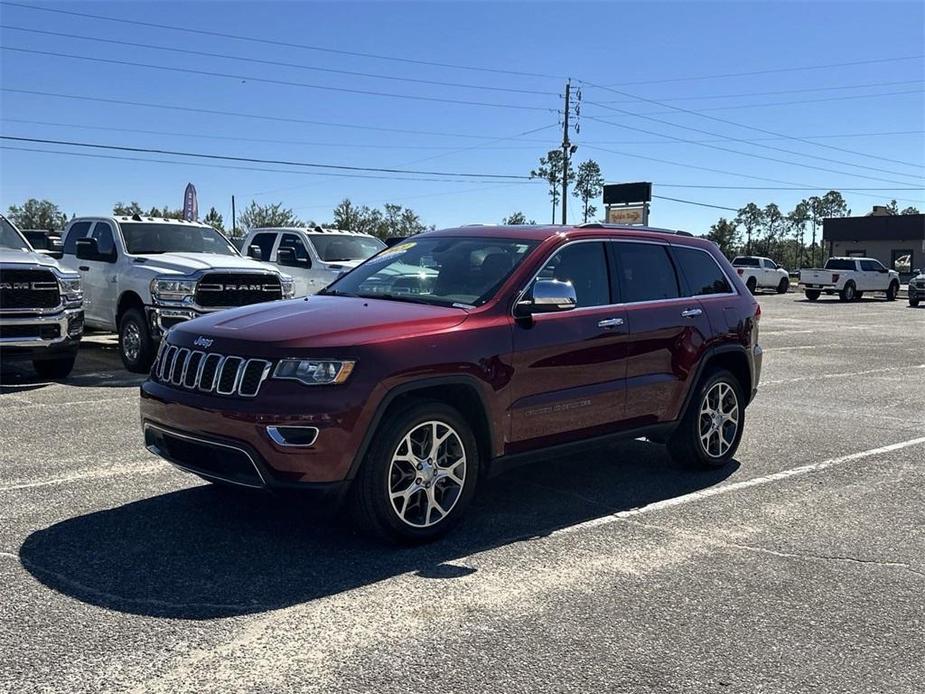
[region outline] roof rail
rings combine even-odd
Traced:
[[[664,233],[673,234],[683,236],[693,237],[693,234],[687,231],[643,226],[638,227],[618,224],[595,222],[589,222],[576,225],[576,228],[599,229],[606,229],[625,230],[649,232]]]

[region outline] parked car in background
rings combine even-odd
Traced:
[[[39,230],[32,229],[30,230],[21,230],[23,235],[27,239],[34,250],[39,253],[58,259],[62,257],[63,242],[60,233],[51,231]]]
[[[732,264],[738,274],[750,292],[754,293],[759,289],[772,289],[779,293],[786,293],[789,288],[789,272],[782,268],[769,258],[752,256],[739,256],[733,259]]]
[[[590,224],[578,227],[530,226],[467,227],[424,233],[384,251],[307,299],[238,309],[181,324],[168,333],[141,393],[141,418],[147,448],[176,465],[213,482],[264,489],[301,489],[320,501],[347,501],[360,526],[382,536],[406,543],[438,537],[460,519],[484,474],[499,471],[540,450],[601,444],[603,438],[644,436],[667,445],[671,457],[688,464],[716,468],[732,460],[742,435],[746,409],[758,387],[763,353],[757,339],[761,309],[714,243],[658,230]],[[416,285],[425,267],[433,279]]]
[[[908,286],[908,301],[910,306],[914,307],[918,306],[921,301],[925,299],[925,272],[918,268],[913,270],[915,274],[910,280]]]
[[[157,343],[165,331],[184,321],[228,308],[293,297],[293,280],[273,266],[241,256],[227,238],[210,226],[196,222],[135,216],[76,217],[66,225],[62,264],[80,273],[84,294],[87,326],[119,333],[119,353],[126,369],[146,373],[156,352]]]
[[[62,268],[54,259],[36,252],[15,226],[0,214],[0,360],[23,359],[31,360],[36,371],[42,378],[64,378],[72,371],[83,330],[82,293],[79,275]]]
[[[294,278],[296,295],[301,296],[313,294],[325,287],[345,271],[353,268],[385,247],[384,243],[375,237],[365,233],[317,227],[312,228],[296,227],[252,229],[247,235],[241,249],[250,257],[280,265]]]
[[[805,269],[800,271],[800,283],[808,300],[813,301],[817,300],[821,293],[832,294],[838,293],[841,301],[853,301],[859,299],[867,292],[883,292],[887,301],[895,300],[900,286],[898,273],[885,267],[877,260],[872,258],[832,257],[827,260],[824,268]]]

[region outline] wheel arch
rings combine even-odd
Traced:
[[[689,407],[699,385],[708,374],[720,369],[729,370],[739,381],[743,390],[742,395],[745,400],[745,405],[750,404],[753,388],[753,382],[751,370],[746,348],[738,344],[733,345],[722,345],[712,348],[701,361],[699,368],[691,380],[683,405],[678,414],[679,421],[683,417]]]
[[[145,305],[139,294],[132,290],[125,290],[120,296],[118,301],[115,319],[116,329],[118,332],[121,320],[125,312],[132,308],[138,308],[144,317],[145,311]]]

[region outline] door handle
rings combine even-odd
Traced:
[[[692,317],[702,315],[703,311],[699,308],[691,308],[685,310],[681,312],[681,317]]]
[[[89,271],[91,267],[87,266],[79,266],[79,270],[82,271]]]
[[[597,325],[600,328],[609,328],[622,326],[624,323],[624,319],[620,318],[612,318],[599,321]]]

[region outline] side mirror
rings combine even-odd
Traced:
[[[262,251],[260,246],[256,245],[250,245],[247,250],[247,256],[258,260],[262,260]]]
[[[97,239],[91,238],[83,238],[77,240],[76,245],[75,254],[78,259],[93,261],[109,262],[110,263],[115,262],[116,256],[114,248],[110,253],[104,254],[99,251]]]
[[[537,280],[534,284],[531,293],[532,297],[517,303],[517,313],[524,316],[539,313],[550,313],[571,310],[577,306],[577,297],[572,283],[556,280]]]
[[[881,273],[886,273],[888,272],[887,268],[883,267],[881,267],[877,270]]]
[[[277,264],[289,267],[300,266],[301,264],[296,258],[294,249],[287,247],[278,248],[277,255]]]

